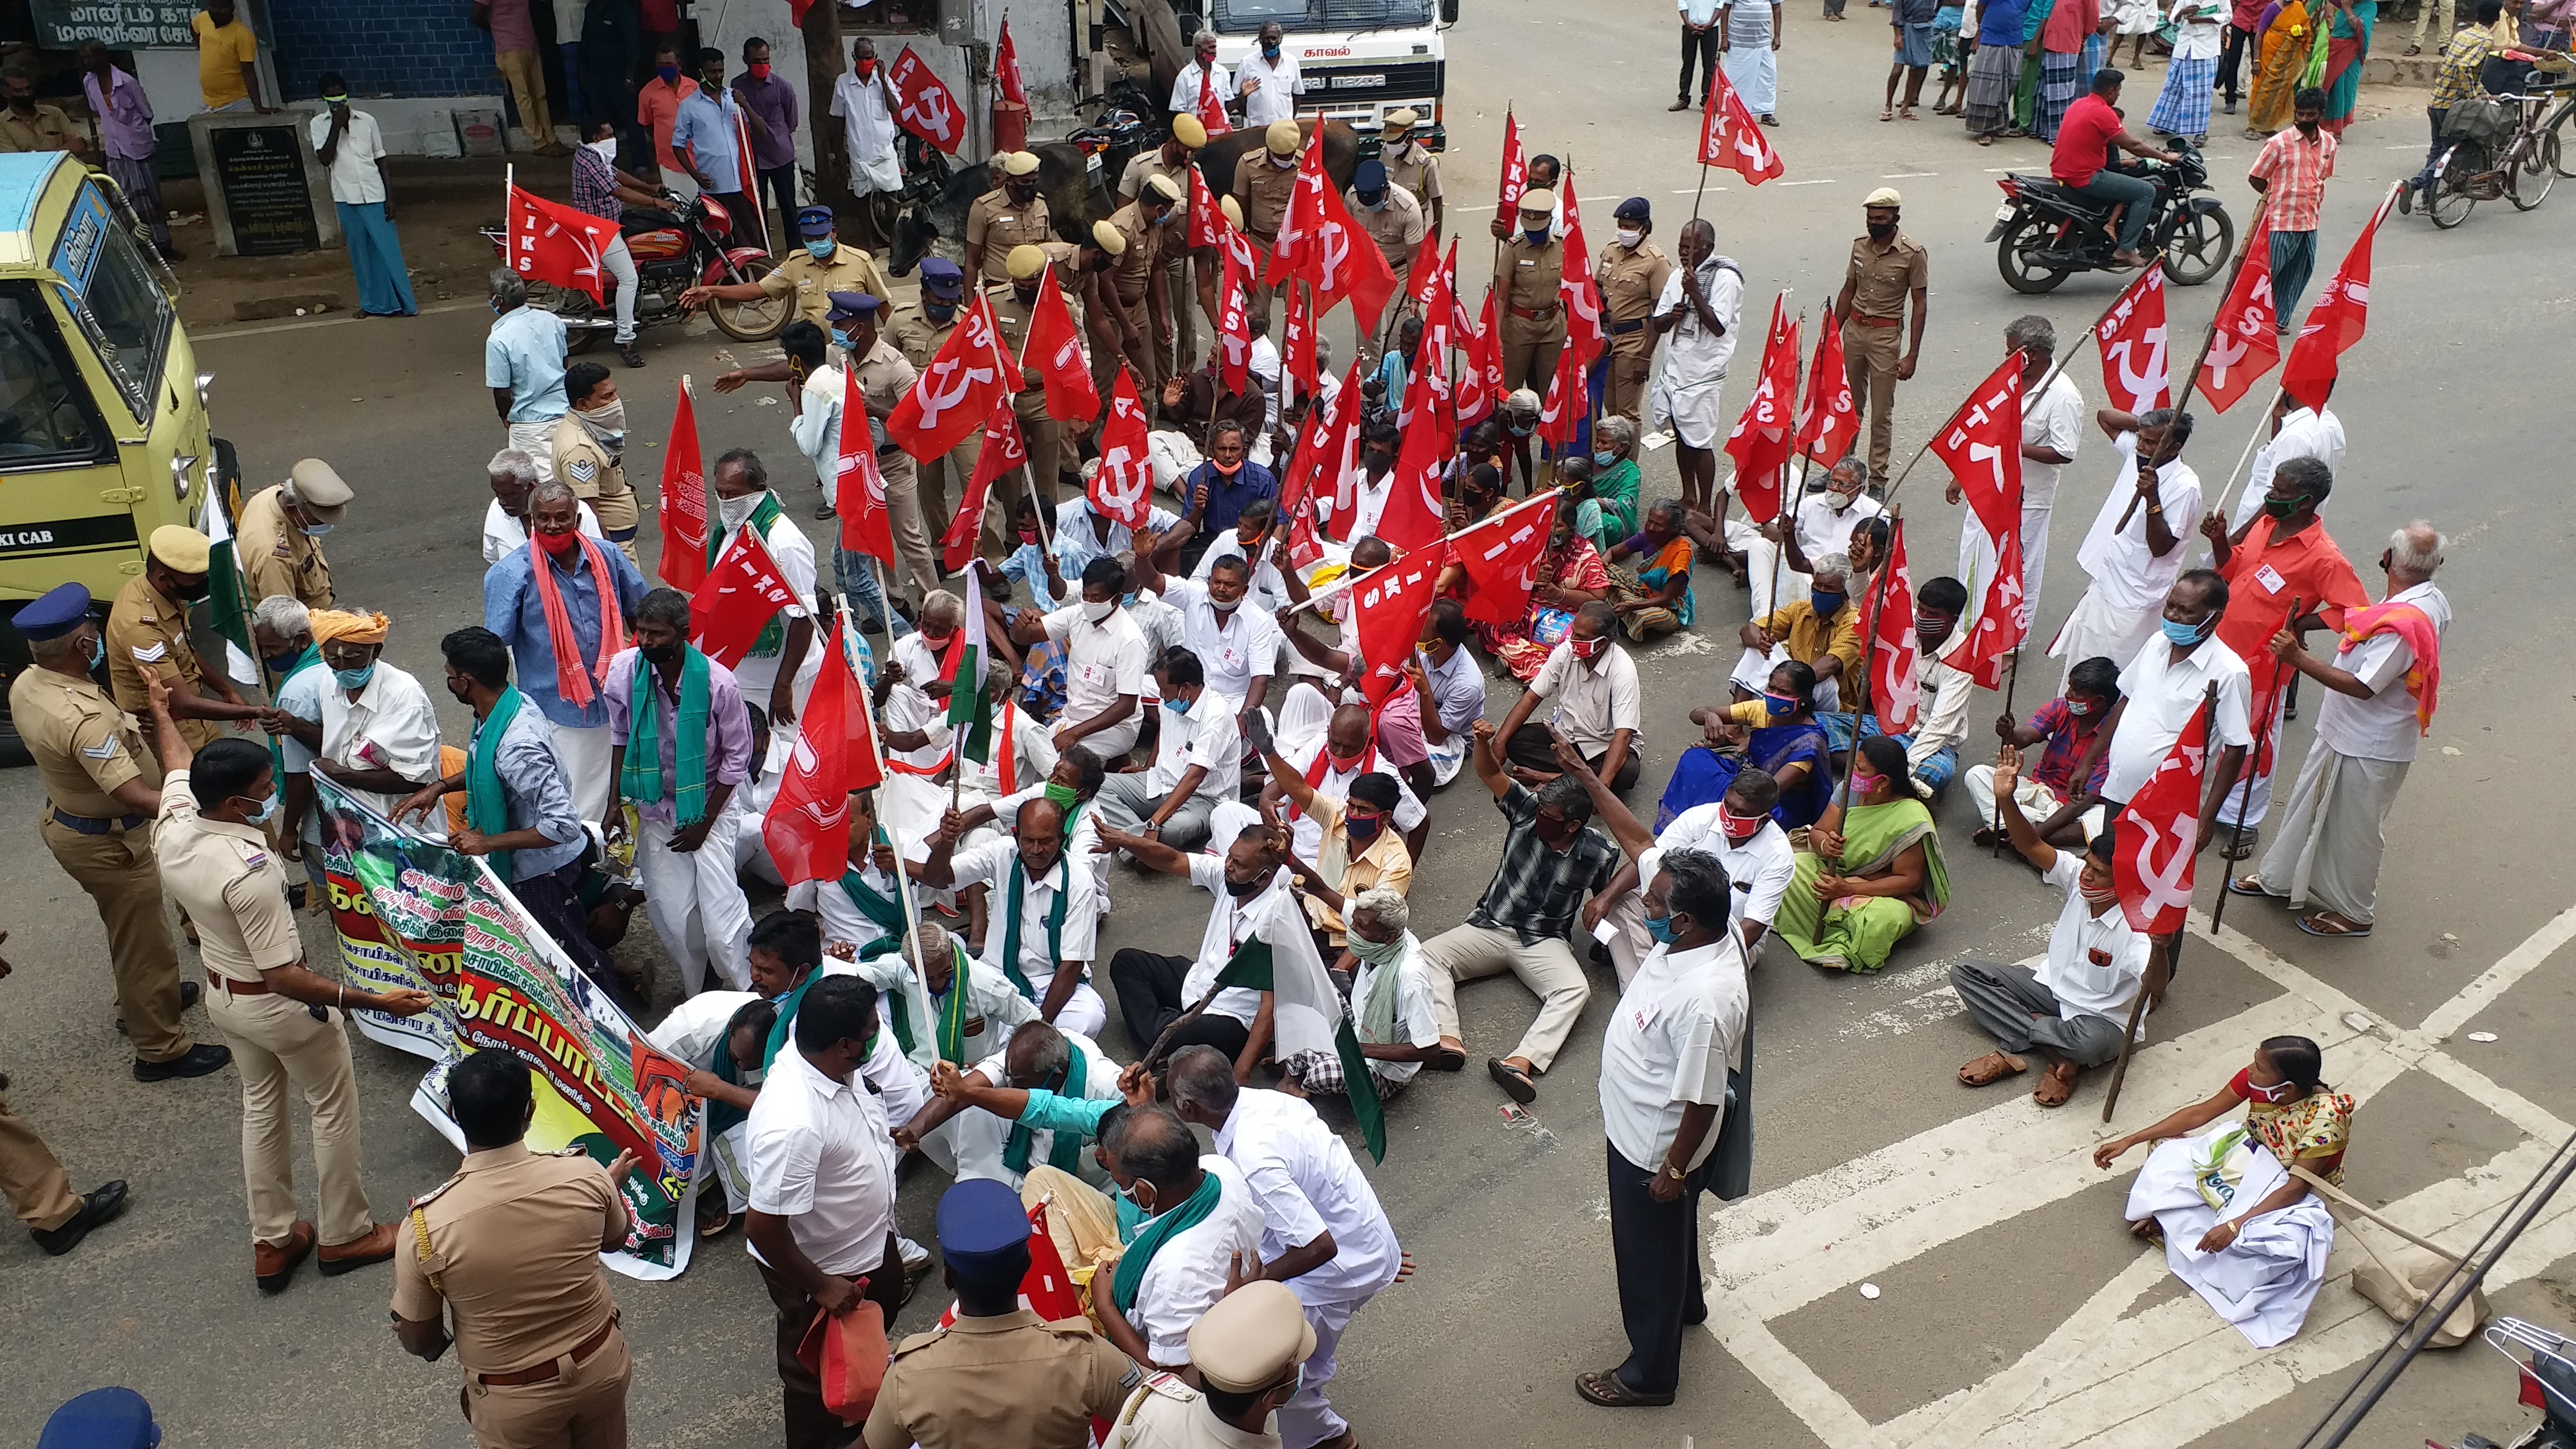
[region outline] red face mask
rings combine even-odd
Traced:
[[[1599,656],[1608,643],[1607,636],[1590,639],[1569,639],[1569,644],[1577,658],[1588,662]]]
[[[877,63],[874,59],[863,59],[856,62],[855,69],[857,76],[863,80],[869,79],[874,73]]]
[[[1761,815],[1742,817],[1736,815],[1720,803],[1718,817],[1722,832],[1730,842],[1739,845],[1746,843],[1758,832],[1769,817]]]
[[[764,62],[753,64],[748,67],[749,73],[753,79],[763,81],[769,78],[771,71],[771,63]]]
[[[532,535],[533,541],[550,555],[560,558],[571,553],[578,548],[580,536],[576,530],[558,534],[538,532]]]

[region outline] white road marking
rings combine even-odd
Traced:
[[[301,319],[269,325],[234,329],[190,332],[191,341],[198,343],[347,324],[362,320],[383,321],[393,328],[405,318],[360,318],[352,311],[326,316]],[[419,308],[419,315],[428,316],[488,306],[486,299],[470,300]]]
[[[1936,176],[1940,173],[1926,172],[1918,172],[1914,173],[1892,173],[1883,175],[1881,179],[1906,179]]]
[[[1789,187],[1824,184],[1835,184],[1835,178],[1808,178],[1810,179],[1782,181],[1778,184]]]
[[[2552,954],[2576,938],[2576,906],[2559,915],[2501,959],[2425,1020],[2421,1031],[2436,1043],[2447,1039]]]

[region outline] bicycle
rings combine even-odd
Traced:
[[[2518,210],[2531,211],[2543,202],[2567,164],[2559,133],[2545,116],[2551,92],[2568,89],[2569,82],[2530,86],[2526,93],[2485,97],[2497,107],[2511,107],[2515,123],[2498,156],[2490,142],[2472,134],[2459,135],[2434,163],[2430,180],[2419,201],[2437,229],[2452,229],[2463,223],[2480,200],[2509,199]]]

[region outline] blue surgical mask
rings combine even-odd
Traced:
[[[1612,465],[1616,457],[1615,451],[1595,451],[1592,456],[1595,466],[1599,468],[1606,468]]]
[[[816,262],[826,262],[832,257],[837,245],[835,238],[827,237],[807,239],[804,244],[805,250]]]
[[[1276,62],[1280,55],[1281,47],[1276,44],[1264,44],[1261,48],[1261,53],[1265,60]]]
[[[956,314],[957,307],[955,303],[941,303],[924,300],[921,304],[925,315],[934,323],[944,325]]]
[[[244,811],[244,823],[255,826],[265,826],[277,811],[280,796],[273,792],[262,799],[257,809]]]
[[[1185,715],[1192,706],[1193,702],[1175,697],[1167,697],[1161,701],[1164,708],[1177,715]]]
[[[661,80],[667,84],[675,84],[680,74],[679,67],[675,65],[656,66],[656,73]]]
[[[1838,612],[1845,605],[1846,597],[1842,594],[1817,591],[1811,593],[1811,605],[1816,615],[1828,618]]]
[[[318,538],[331,533],[336,525],[328,523],[315,523],[301,528],[303,535],[309,538]]]
[[[1532,229],[1525,229],[1524,235],[1531,246],[1544,246],[1550,239],[1550,227],[1544,226]]]
[[[1643,917],[1643,924],[1650,937],[1660,944],[1671,945],[1677,940],[1677,933],[1670,916],[1662,917]]]
[[[363,689],[370,681],[376,668],[376,663],[372,662],[358,670],[333,670],[334,678],[342,688],[352,691]]]
[[[103,663],[105,656],[103,638],[92,638],[87,655],[87,669],[94,671]]]
[[[2199,624],[2183,624],[2169,619],[2160,622],[2165,637],[2174,647],[2187,649],[2195,646],[2205,638],[2215,619],[2215,615]]]
[[[856,352],[856,348],[851,333],[835,328],[832,333],[833,341],[846,352]]]

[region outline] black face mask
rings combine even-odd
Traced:
[[[1012,182],[1006,182],[1004,189],[1007,197],[1016,205],[1025,205],[1035,197],[1038,187],[1033,183]]]
[[[639,646],[639,652],[644,660],[658,668],[665,667],[678,662],[682,657],[685,646],[676,645],[662,648],[654,648]]]
[[[1268,884],[1268,877],[1258,875],[1247,881],[1237,881],[1229,875],[1225,881],[1226,891],[1238,900],[1258,894]]]
[[[191,585],[174,585],[170,595],[175,601],[183,603],[192,603],[204,600],[211,594],[211,580],[203,578]]]
[[[1897,230],[1896,222],[1887,223],[1867,223],[1866,229],[1869,236],[1876,241],[1885,241],[1894,236]]]
[[[470,707],[472,702],[470,690],[458,686],[450,681],[448,688],[451,695],[460,705],[466,705]]]

